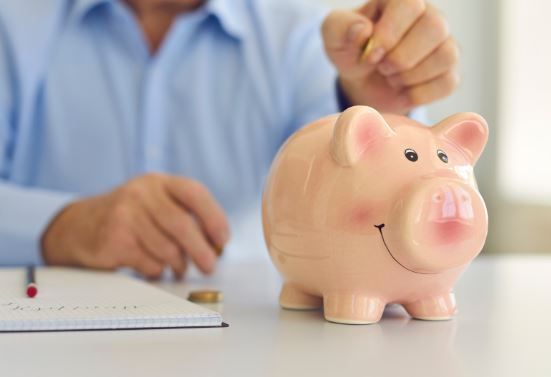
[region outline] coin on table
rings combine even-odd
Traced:
[[[216,255],[219,257],[221,257],[223,253],[224,249],[224,247],[216,247],[215,250]]]
[[[223,296],[220,291],[212,290],[197,290],[189,292],[188,300],[193,302],[202,303],[217,303],[222,301]]]

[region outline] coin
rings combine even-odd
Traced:
[[[373,49],[373,38],[370,38],[366,44],[365,48],[364,48],[360,58],[360,62],[364,62]]]
[[[212,290],[197,290],[189,292],[188,300],[193,302],[202,303],[217,303],[222,301],[223,296],[220,291]]]
[[[225,247],[215,247],[215,251],[217,256],[219,257],[223,254],[224,248]]]

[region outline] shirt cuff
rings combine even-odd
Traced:
[[[338,77],[336,81],[335,80],[337,99],[338,105],[341,112],[354,105],[349,101],[349,100],[343,90],[339,82]],[[408,117],[421,123],[427,123],[427,117],[426,108],[422,107],[412,109],[408,115]]]
[[[345,110],[353,105],[349,100],[343,90],[341,86],[338,77],[335,81],[337,98],[338,105],[341,112]]]
[[[18,186],[0,183],[0,260],[3,265],[23,265],[34,264],[39,265],[44,263],[41,250],[41,241],[43,233],[51,221],[59,211],[77,197],[72,194],[44,190],[23,188]]]

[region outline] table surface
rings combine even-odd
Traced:
[[[207,279],[194,273],[184,282],[160,282],[155,284],[184,298],[190,289],[209,287],[222,290],[225,296],[224,303],[214,306],[229,324],[230,328],[197,329],[108,331],[0,334],[0,376],[169,376],[369,376],[551,376],[551,257],[489,257],[481,256],[471,265],[455,288],[459,311],[454,320],[439,322],[411,320],[399,306],[388,307],[380,323],[361,326],[342,325],[326,322],[319,311],[302,312],[281,310],[276,303],[281,281],[273,266],[267,260],[222,263],[216,275]]]

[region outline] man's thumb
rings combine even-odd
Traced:
[[[361,48],[373,31],[373,24],[368,18],[358,12],[342,10],[334,10],[325,19],[322,26],[322,34],[327,51],[353,48]]]

